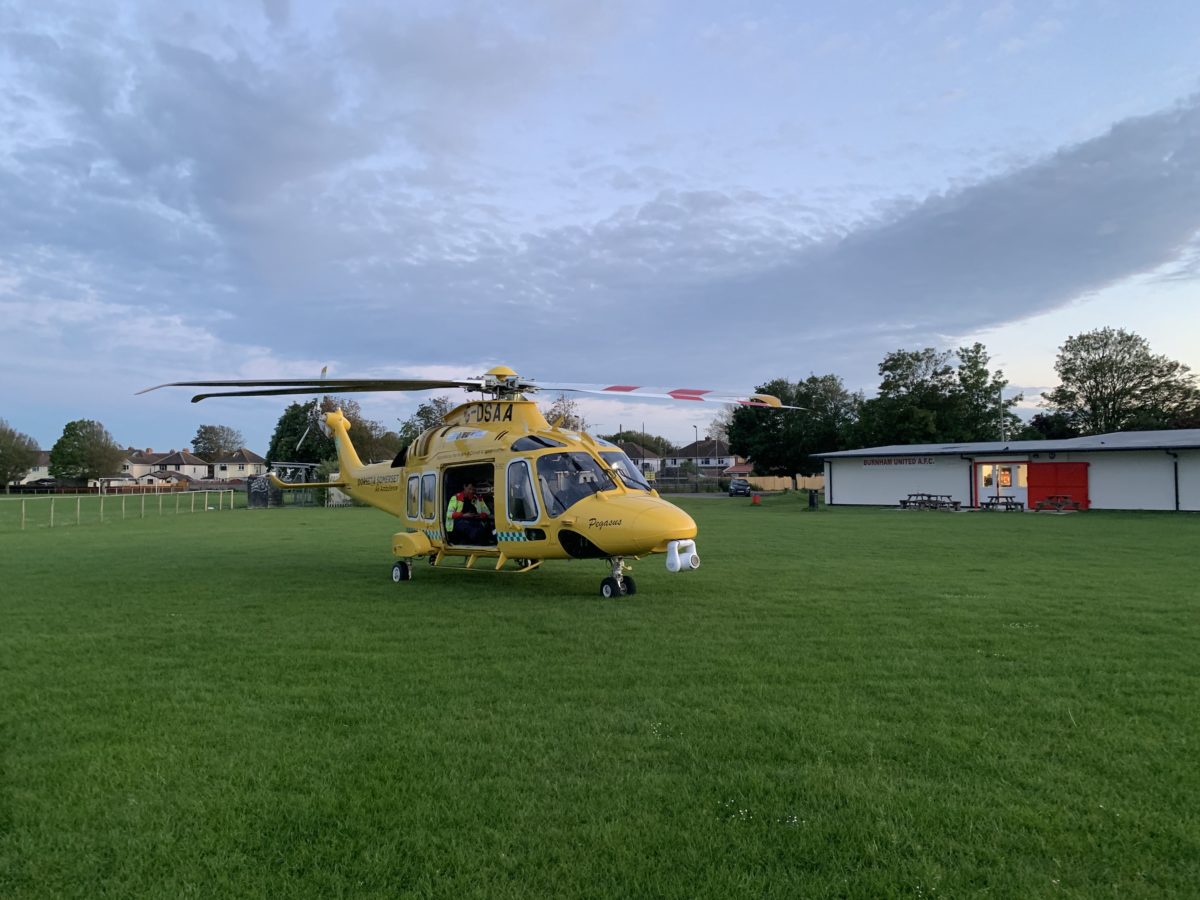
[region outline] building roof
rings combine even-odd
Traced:
[[[217,455],[213,460],[214,463],[262,464],[266,464],[266,460],[252,451],[244,447],[236,450]]]
[[[1065,439],[1051,440],[1002,441],[908,445],[895,445],[813,454],[817,458],[827,459],[886,456],[989,455],[1042,453],[1047,452],[1087,452],[1200,449],[1200,429],[1177,429],[1170,430],[1121,432]]]
[[[753,462],[747,462],[739,463],[729,466],[723,470],[723,474],[734,476],[748,476],[752,474],[753,470]]]
[[[708,439],[704,439],[699,441],[695,441],[681,449],[676,458],[710,458],[731,456],[728,444],[723,441]]]
[[[131,448],[127,448],[127,459],[132,464],[155,464],[170,454],[161,452],[156,452],[151,449],[142,450]]]
[[[632,459],[647,460],[656,460],[660,458],[657,454],[636,443],[628,442],[618,442],[617,446]]]
[[[164,465],[180,465],[207,466],[208,463],[186,450],[180,450],[164,456],[157,460],[155,464]]]

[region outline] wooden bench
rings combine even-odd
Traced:
[[[1025,507],[1024,503],[1012,497],[1004,496],[999,497],[993,497],[986,499],[981,502],[981,508],[988,510],[1024,511]]]
[[[1035,508],[1038,511],[1053,511],[1080,510],[1081,506],[1080,502],[1074,499],[1069,495],[1050,495],[1036,503]]]
[[[953,500],[951,495],[943,495],[924,493],[911,493],[905,498],[898,501],[900,509],[938,509],[957,510],[961,509],[961,502]]]

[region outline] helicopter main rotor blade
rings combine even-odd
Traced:
[[[783,409],[804,410],[808,408],[783,404],[778,398],[771,395],[758,393],[736,393],[702,389],[679,388],[673,389],[627,385],[603,385],[568,383],[539,383],[538,388],[545,391],[556,391],[585,393],[611,397],[664,399]]]
[[[343,379],[333,380],[295,379],[291,380],[237,380],[176,382],[159,385],[137,392],[141,394],[167,387],[194,387],[247,388],[243,390],[227,390],[206,392],[193,396],[192,403],[213,397],[230,396],[268,396],[306,394],[330,394],[360,392],[420,391],[453,388],[478,389],[483,385],[480,379],[465,380],[397,379]]]

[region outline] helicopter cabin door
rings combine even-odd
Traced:
[[[443,471],[443,500],[442,509],[446,515],[446,541],[448,545],[463,546],[495,546],[497,542],[493,487],[494,467],[489,462],[446,467]],[[473,488],[473,496],[467,496],[466,488],[470,484]],[[461,513],[460,517],[452,518],[453,511]]]

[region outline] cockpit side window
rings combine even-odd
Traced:
[[[559,516],[580,500],[599,492],[612,489],[616,486],[610,476],[595,458],[584,452],[546,454],[537,460],[537,473],[543,501],[550,516]]]
[[[600,455],[619,476],[622,482],[629,488],[650,492],[651,487],[633,461],[621,450],[602,450]]]

